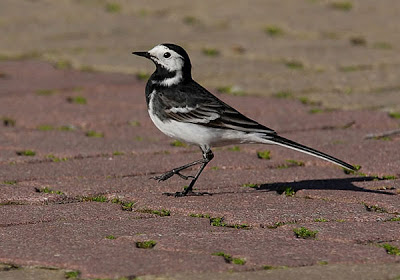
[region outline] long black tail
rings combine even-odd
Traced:
[[[274,143],[275,144],[289,148],[295,150],[314,156],[325,160],[336,164],[344,168],[351,170],[355,170],[357,169],[353,166],[345,162],[334,157],[324,153],[308,147],[295,142],[285,138],[277,135],[273,135],[273,137],[269,137],[265,139]]]

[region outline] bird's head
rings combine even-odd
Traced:
[[[172,85],[185,79],[191,79],[191,64],[190,59],[188,55],[184,49],[178,45],[165,43],[156,46],[150,50],[146,52],[133,52],[133,54],[140,56],[145,57],[151,60],[155,63],[156,67],[156,71],[153,75],[156,83],[158,80],[161,84],[168,85]],[[171,78],[176,78],[172,81]]]

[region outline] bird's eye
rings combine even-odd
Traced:
[[[166,53],[165,52],[163,56],[165,57],[163,58],[168,58],[172,55],[168,52],[167,52]]]

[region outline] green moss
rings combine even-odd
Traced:
[[[262,269],[267,270],[282,269],[289,268],[286,266],[277,266],[266,265],[262,266]]]
[[[60,127],[59,126],[58,130],[63,131],[72,131],[76,130],[76,127],[72,125],[64,125]]]
[[[300,70],[304,69],[304,65],[301,61],[295,60],[289,60],[284,62],[285,66],[291,69],[296,70]]]
[[[302,104],[307,105],[314,105],[312,106],[320,105],[320,102],[313,101],[311,100],[307,97],[299,97],[298,99]]]
[[[383,244],[380,246],[383,247],[386,251],[388,254],[400,256],[400,249],[394,246],[387,243]]]
[[[112,203],[121,205],[121,209],[124,211],[133,211],[134,203],[135,202],[126,202],[122,201],[118,198],[114,198],[109,201],[106,197],[102,196],[98,196],[98,197],[93,198],[89,198],[87,199],[91,201],[106,202],[110,202]],[[94,199],[96,200],[93,200]]]
[[[31,52],[16,54],[17,55],[0,54],[0,61],[18,60],[22,60],[38,58],[42,55],[39,52],[35,51],[31,51]]]
[[[186,143],[182,142],[178,140],[174,140],[171,144],[171,146],[178,147],[187,147]]]
[[[213,226],[219,227],[223,227],[227,224],[223,223],[223,218],[217,217],[215,218],[210,218],[210,224]]]
[[[211,170],[215,171],[221,169],[217,166],[213,166],[212,168],[211,166]]]
[[[54,65],[54,68],[61,70],[73,69],[72,68],[72,63],[70,61],[66,60],[61,60],[57,61]]]
[[[222,256],[224,258],[225,262],[230,263],[231,263],[232,259],[231,255],[227,254],[223,252],[214,252],[216,253],[212,253],[212,255],[217,256]]]
[[[52,188],[44,187],[42,188],[35,188],[36,192],[44,193],[53,194],[63,195],[64,193],[60,191],[56,191],[51,189]]]
[[[293,97],[293,93],[289,91],[280,91],[276,93],[273,96],[277,98],[283,98],[281,99],[291,98]]]
[[[142,81],[146,81],[150,78],[150,74],[146,72],[140,71],[136,74],[136,77],[137,79]]]
[[[100,196],[90,197],[82,197],[81,200],[84,201],[103,202],[104,204],[104,202],[108,202],[108,198],[102,195],[98,195]]]
[[[183,19],[183,23],[187,24],[188,25],[194,25],[199,23],[200,22],[196,17],[192,16],[185,16]]]
[[[138,127],[141,126],[140,122],[135,120],[131,120],[133,121],[129,121],[128,124],[134,127]]]
[[[347,174],[353,174],[358,173],[356,172],[362,168],[360,165],[354,165],[352,166],[356,169],[355,170],[351,170],[344,168],[343,169],[344,173]]]
[[[223,257],[226,263],[233,263],[239,265],[244,265],[246,263],[245,259],[238,258],[234,258],[229,254],[227,254],[223,252],[216,252],[211,254],[215,256],[219,256]]]
[[[291,187],[286,187],[284,191],[285,196],[290,197],[295,195],[295,190]]]
[[[245,93],[240,87],[236,86],[221,86],[223,87],[218,87],[217,90],[220,93],[227,94],[235,96],[244,96],[245,94]]]
[[[381,176],[376,177],[380,180],[393,180],[397,179],[397,176],[393,175],[385,175]]]
[[[337,40],[340,39],[340,35],[338,33],[331,31],[322,31],[321,33],[321,37],[325,39]]]
[[[2,184],[15,185],[17,184],[17,181],[15,180],[6,180],[2,182]]]
[[[242,258],[233,258],[232,261],[233,264],[240,265],[244,265],[246,262],[246,260]]]
[[[269,25],[264,28],[264,32],[268,34],[270,36],[274,37],[283,35],[284,33],[283,29],[275,25]]]
[[[240,151],[240,147],[238,146],[233,146],[228,148],[229,151],[233,151],[237,152]]]
[[[346,87],[338,89],[340,93],[341,92],[345,94],[349,94],[348,95],[352,93],[353,92],[353,88],[349,87]]]
[[[9,127],[14,127],[16,124],[16,120],[13,119],[8,117],[1,117],[0,119],[2,122],[4,126]]]
[[[320,108],[313,108],[309,110],[309,113],[312,114],[320,113],[324,112],[324,110]]]
[[[375,42],[373,45],[373,47],[379,49],[383,49],[388,50],[393,48],[393,47],[390,43],[386,42]]]
[[[344,11],[350,11],[353,7],[352,3],[347,1],[336,1],[338,2],[334,2],[330,3],[330,6],[332,9]]]
[[[392,190],[397,189],[393,186],[376,186],[378,187],[374,187],[371,189],[376,190]]]
[[[135,141],[139,141],[139,142],[144,140],[144,138],[140,136],[136,136],[134,139]]]
[[[65,271],[64,277],[67,279],[76,279],[80,277],[80,272],[78,271],[67,271],[66,273]]]
[[[97,71],[96,70],[93,66],[88,65],[84,65],[80,67],[80,71],[85,72],[93,73]]]
[[[329,220],[322,218],[318,218],[313,220],[316,222],[328,222]]]
[[[214,217],[210,218],[210,224],[211,226],[220,227],[225,227],[239,229],[250,229],[250,226],[246,224],[229,224],[225,223],[223,218],[221,217]]]
[[[87,131],[86,134],[87,137],[99,138],[103,138],[104,136],[105,135],[101,132],[97,132],[93,130],[89,130],[91,131]]]
[[[394,222],[395,221],[399,221],[400,223],[400,216],[396,216],[398,217],[394,217],[387,220],[386,221]]]
[[[294,232],[296,237],[298,238],[309,239],[315,239],[318,232],[319,231],[312,231],[304,227],[299,227],[301,228],[297,228],[293,229],[293,233]]]
[[[262,268],[264,270],[270,270],[277,269],[277,267],[275,266],[267,265],[263,265]]]
[[[104,238],[112,240],[116,239],[117,238],[113,235],[108,235]]]
[[[134,203],[135,202],[124,202],[122,203],[121,204],[121,209],[124,211],[133,211]]]
[[[257,151],[257,157],[260,159],[270,160],[271,158],[271,151],[269,150],[266,150],[262,151]]]
[[[111,201],[111,203],[120,204],[123,202],[118,198],[113,198]]]
[[[157,243],[157,242],[153,240],[149,240],[147,241],[140,241],[136,242],[136,246],[137,248],[146,249],[151,249],[155,247]]]
[[[50,131],[54,129],[55,128],[51,125],[39,125],[37,128],[38,130],[43,131]]]
[[[112,154],[114,156],[118,156],[123,155],[126,153],[118,151],[114,151]]]
[[[117,13],[121,12],[122,8],[118,3],[112,3],[110,2],[106,4],[105,8],[106,12],[111,13]]]
[[[389,112],[389,117],[397,119],[400,119],[400,112]]]
[[[364,202],[362,202],[362,203],[367,211],[371,212],[384,213],[388,213],[388,211],[382,207],[380,207],[377,205],[370,205]]]
[[[31,150],[20,150],[22,151],[18,151],[15,153],[19,156],[35,156],[36,154],[36,152]]]
[[[350,43],[355,46],[366,46],[367,44],[367,42],[365,38],[361,36],[354,36],[349,39]]]
[[[319,261],[318,264],[321,265],[328,265],[328,262],[326,261]]]
[[[143,278],[136,277],[132,278],[132,276],[124,277],[125,276],[117,278],[115,279],[118,280],[140,280]],[[110,279],[93,279],[96,280],[112,280]]]
[[[373,137],[374,140],[377,140],[390,141],[393,139],[388,136],[378,136],[380,137],[376,136],[378,137]]]
[[[54,156],[53,154],[50,154],[46,156],[46,158],[52,160],[54,162],[59,162],[68,161],[68,158],[66,157],[62,157],[62,158]]]
[[[368,174],[360,172],[357,171],[358,170],[362,167],[358,165],[355,165],[356,171],[355,171],[351,170],[346,170],[348,169],[343,168],[344,173],[347,174],[354,174],[365,177],[370,177],[375,178],[373,179],[377,181],[380,180],[393,180],[397,179],[397,176],[395,175],[383,175],[381,176],[373,174]]]
[[[17,201],[8,201],[6,202],[0,203],[0,205],[3,205],[1,206],[6,205],[24,205],[25,203]]]
[[[287,222],[277,222],[272,225],[268,225],[267,228],[271,229],[275,229],[281,226],[283,226],[289,224],[294,224],[298,222],[296,221],[289,221]]]
[[[17,270],[21,268],[21,267],[14,264],[6,263],[0,263],[0,270],[1,272],[6,271]]]
[[[253,188],[257,188],[260,186],[258,184],[248,183],[247,184],[243,184],[242,187]]]
[[[204,48],[203,47],[202,52],[204,55],[214,57],[220,55],[220,51],[215,48]]]
[[[79,96],[75,96],[73,97],[67,97],[67,102],[74,104],[86,105],[87,103],[87,101],[85,97]]]
[[[159,210],[155,210],[144,208],[146,209],[138,209],[137,212],[143,213],[147,213],[157,215],[162,217],[166,216],[170,216],[171,212],[169,210],[163,209]]]
[[[40,96],[48,96],[56,94],[59,91],[55,89],[38,89],[40,90],[36,90],[36,94]]]
[[[304,162],[300,161],[299,161],[288,159],[285,164],[282,164],[277,167],[279,169],[283,169],[293,167],[304,166],[305,164]]]
[[[306,165],[303,163],[305,162],[299,161],[289,159],[285,161],[287,162],[287,163],[294,166],[302,166]]]

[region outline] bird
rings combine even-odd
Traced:
[[[248,143],[267,144],[275,144],[314,156],[338,165],[349,170],[356,170],[354,166],[332,156],[280,136],[277,132],[249,118],[221,100],[199,84],[192,77],[191,70],[192,66],[188,53],[180,46],[169,42],[157,45],[148,51],[135,51],[131,53],[148,59],[155,64],[156,69],[147,82],[145,89],[145,96],[149,115],[155,126],[166,135],[189,144],[199,146],[202,152],[202,158],[151,178],[160,181],[164,181],[176,175],[186,180],[191,179],[191,183],[180,192],[164,194],[180,197],[191,195],[200,195],[211,194],[204,192],[194,192],[193,188],[200,175],[209,162],[215,157],[210,148],[227,145]],[[195,165],[201,165],[194,176],[185,176],[180,172]]]

